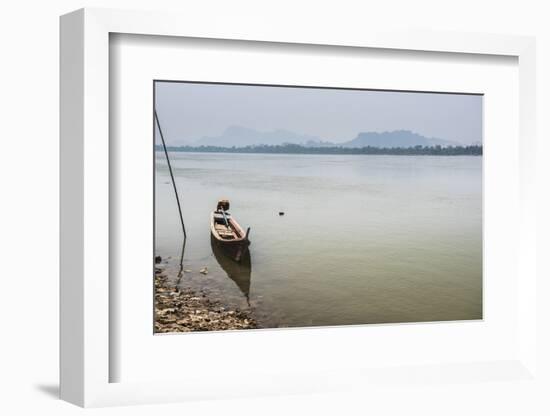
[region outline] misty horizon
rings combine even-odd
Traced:
[[[242,129],[244,133],[254,132],[262,136],[272,136],[276,143],[281,141],[280,135],[290,134],[288,143],[327,142],[338,144],[353,140],[361,133],[385,133],[408,131],[428,139],[435,139],[450,142],[454,145],[478,144],[482,142],[482,95],[411,92],[312,88],[177,82],[155,82],[155,106],[167,144],[173,146],[199,143],[206,138],[222,137],[232,129]]]

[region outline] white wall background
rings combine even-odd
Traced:
[[[58,30],[58,16],[81,7],[104,7],[173,10],[196,14],[207,26],[212,13],[230,18],[238,13],[280,21],[281,26],[298,25],[306,32],[310,26],[320,26],[331,32],[352,25],[358,28],[375,25],[446,30],[536,35],[538,43],[538,115],[540,184],[540,244],[549,251],[550,174],[550,122],[550,28],[545,0],[455,0],[451,1],[423,0],[294,1],[278,0],[259,1],[247,0],[217,1],[123,0],[51,1],[22,0],[2,3],[0,14],[0,112],[2,149],[0,153],[0,176],[3,197],[0,206],[1,275],[0,413],[6,415],[29,414],[75,414],[83,411],[56,399],[58,378]],[[255,414],[431,414],[462,415],[495,414],[550,414],[550,406],[543,390],[534,389],[527,383],[521,387],[501,383],[472,386],[465,385],[437,386],[435,391],[420,387],[396,393],[389,386],[387,393],[371,398],[367,390],[362,398],[342,393],[318,396],[267,398],[172,405],[92,410],[98,414],[148,414],[155,412],[204,415]],[[540,307],[545,317],[540,327],[549,329],[549,307],[543,302]],[[540,265],[543,275],[550,277],[548,262],[541,256]],[[550,351],[548,330],[540,332],[545,350]],[[543,281],[538,290],[550,295],[550,284]],[[548,369],[548,358],[542,355],[542,363]]]

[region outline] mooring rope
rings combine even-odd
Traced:
[[[187,236],[179,198],[177,189],[169,157],[166,145],[158,117],[156,110],[154,112],[154,116],[160,135],[167,162],[174,190],[178,208],[181,223],[184,236],[184,241],[186,240]],[[183,246],[185,248],[185,242]],[[183,252],[182,255],[183,258]]]

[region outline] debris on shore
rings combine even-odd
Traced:
[[[236,309],[226,308],[221,302],[209,299],[204,293],[197,292],[189,288],[179,288],[170,283],[161,268],[155,272],[155,333],[167,333],[201,331],[212,331],[246,329],[253,329],[258,328],[257,322],[251,317],[249,312]]]

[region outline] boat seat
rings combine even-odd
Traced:
[[[215,224],[214,229],[215,227],[216,232],[221,236],[219,237],[225,238],[229,237],[231,238],[235,236],[235,234],[233,230],[228,228],[225,224]]]
[[[219,220],[223,221],[223,214],[221,213],[214,212],[214,218],[215,220]],[[226,214],[226,218],[228,218],[228,220],[231,216],[231,214],[227,213]]]
[[[235,235],[231,232],[218,232],[219,236],[223,239],[234,239],[235,237]]]

